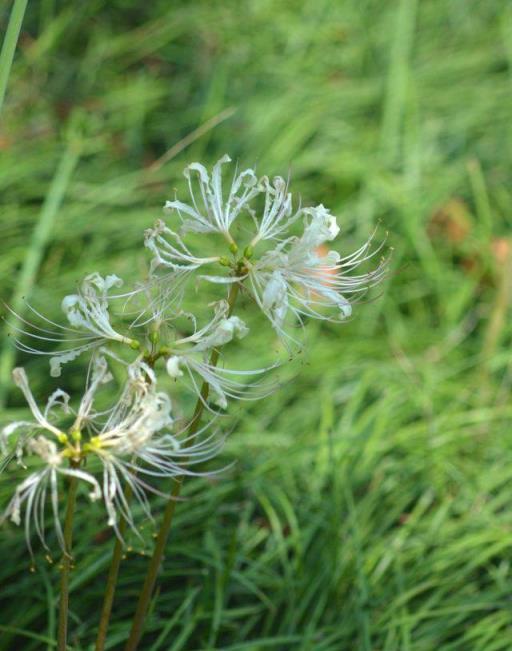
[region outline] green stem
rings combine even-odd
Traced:
[[[0,112],[1,112],[5,95],[8,80],[20,31],[28,0],[15,0],[11,12],[9,22],[5,36],[0,54]]]
[[[119,525],[119,534],[116,539],[108,575],[107,582],[100,619],[95,649],[95,651],[103,651],[105,647],[107,633],[111,615],[117,582],[123,551],[123,543],[122,539],[125,533],[127,525],[127,520],[123,517]],[[131,501],[132,491],[131,485],[127,483],[124,493],[126,502]]]
[[[61,565],[60,598],[58,630],[58,642],[57,647],[58,651],[66,651],[67,645],[67,632],[69,601],[69,579],[72,560],[72,545],[73,521],[78,483],[77,477],[73,476],[70,479],[63,535],[64,539],[64,552]]]
[[[109,570],[100,619],[95,647],[95,651],[104,651],[112,610],[123,551],[123,539],[127,526],[127,520],[123,516],[119,525],[118,535],[115,542]],[[124,499],[127,504],[131,501],[133,490],[131,483],[126,483],[124,491]],[[147,363],[153,368],[159,356],[158,355],[147,358]]]
[[[157,575],[162,561],[167,540],[172,523],[178,496],[181,490],[183,479],[175,478],[173,482],[172,490],[163,515],[162,522],[156,540],[154,551],[150,561],[142,589],[140,594],[129,637],[125,647],[125,651],[136,651],[142,635],[146,616],[150,601],[156,582]],[[210,387],[207,382],[203,382],[198,400],[195,407],[187,432],[187,436],[194,435],[198,430],[203,412],[205,403],[208,398]],[[236,282],[232,284],[228,299],[229,308],[228,317],[232,314],[240,286]],[[216,366],[221,352],[215,348],[210,355],[210,365]]]

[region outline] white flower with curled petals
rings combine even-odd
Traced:
[[[111,300],[120,297],[109,294],[111,289],[122,285],[122,280],[115,275],[109,275],[104,278],[99,273],[93,273],[86,276],[81,283],[77,293],[65,296],[60,305],[71,327],[66,326],[53,322],[29,305],[27,306],[43,324],[42,326],[31,322],[10,310],[17,320],[29,326],[29,331],[17,325],[12,326],[14,330],[38,342],[48,342],[62,344],[66,347],[56,353],[38,349],[17,339],[15,341],[17,347],[24,352],[32,354],[50,356],[50,376],[57,377],[61,376],[62,365],[74,360],[86,351],[94,351],[106,343],[112,341],[123,343],[137,349],[139,345],[137,341],[120,333],[111,325],[109,308]],[[140,289],[123,295],[124,297],[139,293]]]
[[[16,421],[4,427],[0,433],[0,444],[3,452],[6,456],[6,461],[10,461],[9,452],[9,442],[14,433],[20,430],[21,434],[16,444],[15,454],[21,464],[23,450],[29,440],[38,432],[44,432],[51,435],[53,440],[65,444],[69,438],[67,432],[52,421],[60,418],[55,413],[57,406],[61,412],[60,419],[63,415],[68,419],[70,415],[74,416],[74,421],[71,427],[67,429],[78,433],[83,426],[94,418],[93,407],[93,398],[99,386],[111,380],[106,361],[103,357],[97,356],[92,361],[91,368],[86,389],[76,413],[69,404],[70,396],[59,388],[51,394],[44,409],[40,409],[31,390],[25,370],[20,367],[14,369],[12,375],[14,383],[22,392],[33,416],[33,420]]]
[[[213,435],[196,442],[196,438],[205,431],[203,427],[196,436],[182,439],[179,434],[173,434],[172,403],[167,394],[157,390],[152,371],[142,362],[131,365],[129,379],[117,404],[111,411],[107,420],[97,430],[86,445],[87,452],[100,461],[102,469],[102,490],[109,523],[120,537],[118,526],[121,515],[137,534],[131,507],[125,499],[123,484],[129,484],[133,495],[147,517],[152,519],[149,498],[150,493],[161,493],[150,481],[155,478],[184,476],[196,474],[188,466],[202,462],[215,456],[222,445],[222,441]]]
[[[262,215],[256,213],[253,215],[255,224],[257,230],[256,234],[251,241],[249,246],[253,248],[262,240],[276,240],[290,228],[300,216],[303,211],[299,210],[293,213],[292,200],[292,196],[288,189],[286,182],[282,177],[274,177],[272,184],[267,177],[262,177],[259,187],[265,195],[265,200]]]
[[[38,467],[18,484],[1,520],[10,519],[17,524],[21,524],[23,508],[27,543],[31,552],[31,532],[33,527],[46,549],[44,522],[45,504],[49,497],[58,543],[65,548],[59,510],[60,476],[74,477],[89,487],[91,500],[103,499],[109,522],[119,536],[118,524],[122,516],[137,533],[132,508],[124,496],[124,483],[130,484],[135,501],[151,519],[149,499],[151,493],[161,494],[152,479],[197,474],[190,467],[216,455],[223,443],[222,439],[214,434],[202,438],[205,428],[200,428],[193,437],[183,432],[173,433],[172,405],[168,394],[157,390],[155,373],[141,358],[127,367],[127,380],[121,395],[112,408],[98,412],[93,405],[100,386],[111,379],[105,359],[99,356],[94,361],[84,394],[76,411],[72,423],[65,430],[49,421],[50,411],[57,405],[68,407],[68,397],[60,390],[52,394],[44,412],[37,406],[23,369],[15,369],[14,378],[23,392],[34,416],[34,421],[20,421],[5,428],[2,433],[2,449],[7,453],[12,435],[18,428],[26,428],[27,434],[16,442],[16,456],[21,463],[25,456],[30,457]],[[88,459],[87,472],[80,467]]]
[[[177,214],[181,223],[171,227],[161,220],[157,220],[154,227],[146,230],[144,242],[153,255],[150,270],[156,280],[154,273],[157,269],[167,271],[164,280],[169,302],[179,303],[183,290],[183,285],[192,273],[202,267],[225,260],[223,255],[197,255],[184,240],[184,235],[188,232],[207,234],[220,233],[230,245],[234,244],[230,229],[241,213],[251,214],[250,202],[262,191],[253,170],[248,169],[234,175],[229,190],[225,191],[222,180],[222,167],[232,159],[224,155],[213,167],[211,177],[205,166],[194,162],[185,169],[184,174],[189,184],[190,204],[177,200],[165,202],[165,210],[172,215]],[[206,279],[217,283],[215,276],[209,274]],[[220,282],[232,282],[226,277],[222,277]]]
[[[78,293],[65,296],[62,302],[62,308],[71,326],[88,332],[95,340],[96,346],[110,340],[134,346],[134,340],[119,333],[111,326],[109,310],[109,301],[115,297],[109,296],[109,290],[115,287],[121,287],[123,283],[119,277],[113,274],[103,278],[99,273],[95,272],[86,276],[81,283]],[[58,375],[55,369],[52,375]],[[57,362],[53,365],[58,368]]]
[[[33,527],[44,547],[48,549],[45,537],[45,513],[48,496],[50,502],[56,536],[62,551],[65,547],[59,511],[59,476],[73,477],[88,485],[91,500],[98,500],[101,495],[99,483],[90,473],[68,465],[69,458],[59,444],[65,435],[41,418],[42,414],[38,408],[31,406],[40,427],[56,435],[57,440],[48,438],[41,434],[25,438],[17,444],[17,449],[24,448],[24,453],[36,461],[37,469],[29,474],[16,488],[14,494],[2,516],[0,522],[8,519],[20,526],[22,519],[21,510],[25,509],[23,520],[27,545],[32,556],[31,533]]]
[[[267,389],[258,382],[253,383],[245,381],[252,376],[262,376],[269,368],[242,370],[227,369],[211,362],[211,354],[213,350],[220,352],[223,346],[236,339],[243,339],[249,332],[248,326],[237,316],[229,315],[229,307],[226,301],[221,301],[215,304],[215,314],[211,321],[191,335],[177,340],[169,347],[166,368],[170,377],[176,380],[186,375],[192,390],[208,410],[212,410],[203,395],[203,383],[208,384],[216,405],[226,410],[229,399],[255,399],[262,396]]]
[[[338,252],[326,250],[324,245],[337,237],[340,230],[335,218],[322,204],[314,208],[306,208],[301,211],[304,216],[304,230],[300,237],[291,237],[283,241],[274,249],[265,253],[258,259],[247,263],[250,290],[261,309],[265,313],[280,336],[289,337],[285,329],[285,321],[288,313],[292,313],[300,322],[304,316],[333,321],[342,321],[352,315],[352,303],[347,297],[361,295],[382,279],[387,270],[387,261],[382,259],[372,271],[358,275],[350,275],[351,271],[377,254],[382,246],[372,251],[372,237],[354,253],[342,258]]]
[[[136,341],[117,332],[111,325],[109,311],[110,289],[123,286],[122,280],[114,274],[103,277],[96,272],[86,276],[81,283],[78,293],[65,296],[62,302],[62,308],[71,326],[88,333],[91,339],[89,343],[53,356],[50,360],[50,374],[54,377],[60,377],[62,364],[73,360],[85,350],[90,350],[98,347],[109,341],[115,341],[135,347],[139,344]]]
[[[258,180],[252,168],[235,174],[228,192],[224,193],[222,178],[222,166],[232,161],[229,156],[225,155],[213,167],[211,177],[205,167],[198,163],[193,163],[185,168],[184,175],[188,182],[192,205],[176,200],[166,202],[165,206],[167,210],[176,211],[180,217],[184,231],[192,231],[202,233],[220,233],[230,242],[234,242],[230,233],[231,226],[243,210],[248,208],[250,200],[259,193]],[[194,190],[193,176],[196,176],[199,193],[199,198]]]

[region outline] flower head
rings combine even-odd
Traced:
[[[292,201],[292,195],[288,190],[287,184],[282,177],[274,177],[272,184],[267,177],[263,177],[259,186],[261,191],[265,193],[264,207],[261,216],[255,215],[254,221],[256,230],[256,233],[250,243],[251,248],[255,247],[261,240],[279,240],[280,236],[288,230],[300,216],[302,211],[300,210],[293,212]]]
[[[245,170],[239,174],[235,174],[227,195],[224,192],[222,180],[222,165],[231,162],[230,156],[224,155],[213,167],[211,178],[205,167],[198,163],[193,163],[185,168],[184,175],[188,182],[192,205],[184,203],[178,200],[167,201],[165,205],[166,209],[171,211],[176,210],[182,222],[183,230],[204,233],[212,233],[217,232],[223,235],[229,242],[233,241],[230,232],[231,226],[243,210],[248,209],[251,199],[259,193],[257,177],[252,169]],[[200,199],[196,195],[193,180],[196,176]]]
[[[322,204],[314,208],[303,209],[304,229],[301,237],[293,236],[280,243],[275,249],[268,251],[255,261],[247,264],[250,290],[257,303],[280,335],[287,336],[284,326],[287,315],[291,312],[300,322],[304,316],[325,320],[340,321],[352,315],[352,301],[347,297],[359,296],[381,280],[387,270],[387,261],[382,259],[373,270],[357,275],[350,274],[354,269],[377,255],[380,247],[372,251],[372,237],[355,253],[342,258],[338,252],[326,249],[325,244],[336,239],[340,230],[335,218]]]
[[[229,306],[225,300],[214,304],[215,310],[212,320],[191,335],[177,339],[167,348],[166,368],[169,376],[176,380],[183,377],[186,373],[193,391],[209,410],[210,408],[204,397],[202,383],[207,384],[213,393],[216,404],[223,409],[227,408],[229,398],[238,399],[251,387],[256,385],[239,381],[235,376],[261,375],[268,369],[259,369],[248,371],[241,371],[222,368],[211,361],[210,355],[213,350],[218,350],[235,339],[242,339],[247,336],[249,330],[245,323],[237,316],[229,315]]]
[[[92,488],[91,499],[103,499],[109,523],[119,533],[117,526],[122,515],[136,532],[131,506],[124,495],[124,484],[130,484],[135,500],[151,518],[148,494],[160,492],[151,481],[156,478],[195,474],[189,466],[215,456],[222,444],[221,438],[210,436],[200,440],[172,432],[174,425],[169,395],[157,389],[154,371],[141,359],[130,365],[127,372],[127,381],[119,398],[111,408],[101,412],[94,408],[95,396],[101,386],[111,379],[104,357],[96,357],[84,394],[76,411],[70,408],[67,395],[59,390],[51,396],[44,411],[39,408],[30,389],[24,369],[18,368],[13,373],[16,382],[23,391],[34,417],[34,421],[18,421],[3,429],[1,439],[3,452],[8,452],[10,440],[16,430],[25,429],[25,435],[19,438],[15,447],[15,455],[21,465],[26,457],[36,468],[18,485],[1,519],[10,519],[17,524],[21,524],[21,509],[25,509],[24,519],[27,542],[31,550],[30,536],[34,527],[45,548],[44,513],[48,498],[53,514],[55,531],[60,545],[64,548],[59,506],[60,477],[64,476],[73,477]],[[65,427],[55,425],[50,419],[52,410],[57,405],[63,407],[66,416],[72,415],[72,424]],[[86,471],[81,467],[86,458],[89,462]],[[95,470],[99,460],[99,477]]]
[[[18,320],[30,327],[29,331],[14,325],[15,330],[38,342],[42,341],[63,344],[67,347],[57,353],[38,349],[21,341],[16,340],[17,347],[24,352],[33,354],[50,356],[50,376],[60,377],[63,364],[72,361],[86,351],[94,351],[107,342],[116,341],[137,348],[138,342],[120,333],[111,325],[109,307],[109,302],[118,296],[108,295],[111,288],[122,286],[122,280],[115,275],[109,275],[104,278],[96,272],[86,276],[82,281],[77,293],[65,296],[60,305],[71,327],[53,322],[29,305],[28,308],[43,322],[44,326],[34,324],[11,311]],[[139,292],[138,289],[126,295],[129,296]],[[48,329],[48,325],[49,325],[56,329]]]
[[[341,321],[351,316],[354,300],[380,281],[387,270],[387,260],[381,259],[374,269],[357,275],[352,273],[359,266],[375,257],[381,247],[372,250],[372,237],[356,252],[343,257],[335,250],[326,249],[326,245],[337,240],[340,230],[335,216],[322,204],[293,210],[293,199],[283,178],[277,176],[271,183],[267,176],[257,181],[251,169],[235,178],[227,203],[222,201],[221,166],[230,159],[224,157],[214,167],[211,179],[206,169],[197,163],[190,165],[184,173],[189,180],[192,171],[198,174],[205,213],[200,213],[191,187],[193,208],[178,201],[168,202],[167,206],[189,216],[183,221],[184,229],[201,233],[222,232],[230,243],[231,256],[200,256],[193,254],[181,237],[162,222],[146,236],[146,245],[153,251],[153,270],[161,264],[173,270],[168,282],[175,282],[180,274],[201,271],[200,278],[216,284],[243,284],[282,338],[291,339],[285,326],[289,314],[299,323],[306,317],[335,321]],[[242,208],[251,218],[244,232],[248,233],[246,241],[235,242],[230,229]],[[219,271],[224,266],[225,273],[204,273],[203,266],[220,262]],[[170,370],[179,377],[183,364],[177,358],[169,362]],[[238,193],[244,184],[242,179],[251,180],[240,197]],[[303,220],[302,234],[296,235],[296,224]],[[258,206],[252,202],[261,194],[264,199]]]
[[[71,325],[77,329],[87,332],[91,338],[90,344],[54,356],[50,359],[51,375],[57,378],[61,373],[61,365],[73,359],[85,349],[95,348],[110,340],[130,345],[135,344],[134,340],[119,333],[111,326],[109,310],[109,290],[114,287],[122,287],[122,281],[119,277],[113,274],[104,278],[96,272],[86,276],[81,283],[78,293],[65,296],[62,302],[62,309]]]
[[[14,494],[2,516],[0,522],[9,519],[19,526],[22,521],[21,510],[25,509],[23,520],[26,540],[30,552],[32,555],[31,536],[32,528],[34,528],[43,546],[48,549],[45,536],[45,511],[49,500],[53,517],[54,527],[59,544],[64,552],[65,548],[59,509],[59,477],[73,477],[89,485],[91,501],[99,498],[101,494],[99,483],[90,473],[68,465],[69,460],[56,441],[48,438],[42,434],[24,440],[25,451],[35,462],[37,469],[29,474],[16,488]]]
[[[117,526],[121,515],[133,530],[137,532],[130,506],[125,499],[123,484],[130,485],[134,497],[146,515],[151,518],[148,494],[161,492],[152,484],[151,479],[196,474],[188,466],[214,457],[223,443],[217,437],[209,437],[200,441],[183,438],[179,433],[173,433],[174,425],[171,400],[166,393],[158,390],[153,371],[144,362],[138,361],[129,368],[128,379],[121,396],[103,424],[94,432],[83,451],[101,461],[103,498],[108,515],[108,523],[119,533]]]

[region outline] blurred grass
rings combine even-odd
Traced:
[[[265,173],[291,174],[293,187],[306,202],[322,202],[338,215],[350,249],[379,222],[390,232],[396,272],[376,300],[360,306],[353,321],[343,327],[309,324],[309,352],[300,369],[284,370],[282,391],[237,413],[238,424],[223,458],[236,467],[213,483],[189,482],[187,502],[180,506],[144,648],[150,651],[259,650],[330,651],[504,651],[511,648],[512,479],[510,322],[508,277],[511,221],[512,13],[501,0],[472,3],[465,0],[254,1],[147,3],[97,0],[75,4],[43,0],[29,4],[3,107],[0,137],[1,256],[0,299],[12,303],[35,245],[37,224],[51,199],[52,181],[68,150],[70,128],[81,135],[82,153],[66,183],[32,273],[30,300],[57,318],[60,300],[86,272],[116,273],[130,280],[143,269],[142,230],[160,215],[162,202],[182,186],[181,169],[192,160],[211,162],[225,152]],[[2,535],[0,650],[55,648],[56,570],[42,559],[31,575],[21,530],[5,526]],[[73,576],[72,649],[91,649],[111,546],[107,533],[97,531],[88,511],[78,515],[77,566]],[[121,648],[145,566],[135,553],[122,569],[109,649]],[[17,356],[16,363],[26,365],[41,399],[56,385],[48,380],[46,360]],[[2,423],[22,412],[22,398],[11,390]],[[68,390],[79,389],[84,379],[79,372],[65,378]],[[12,474],[0,484],[2,504],[12,491]],[[259,330],[254,335],[254,351],[264,351],[267,341]],[[170,150],[176,155],[163,164],[154,164]],[[2,19],[6,26],[10,7],[4,5]]]

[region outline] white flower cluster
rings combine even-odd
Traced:
[[[223,187],[222,170],[231,159],[224,155],[213,168],[211,175],[204,166],[194,162],[185,169],[190,195],[190,204],[176,199],[165,203],[171,222],[159,221],[145,233],[145,245],[152,255],[148,278],[131,291],[114,294],[123,282],[115,275],[90,274],[84,278],[76,294],[66,296],[61,305],[69,325],[56,324],[34,310],[45,326],[19,331],[24,335],[48,342],[66,342],[58,351],[42,351],[18,340],[18,347],[25,352],[50,355],[50,376],[60,377],[63,365],[88,351],[91,357],[84,394],[74,410],[67,394],[58,388],[50,397],[43,412],[37,405],[22,367],[14,370],[13,379],[26,398],[34,419],[15,422],[2,429],[0,442],[4,456],[26,467],[29,475],[17,486],[3,516],[20,525],[23,513],[28,546],[33,527],[45,546],[45,505],[49,502],[59,543],[63,546],[59,489],[65,477],[77,479],[89,488],[90,499],[103,501],[109,523],[118,532],[121,517],[136,531],[131,501],[135,502],[151,519],[150,494],[161,494],[159,479],[194,474],[191,466],[216,456],[223,441],[210,427],[217,414],[233,399],[260,397],[266,390],[259,380],[250,381],[252,376],[262,376],[271,367],[249,370],[228,369],[224,363],[224,346],[249,335],[247,324],[235,313],[237,293],[243,292],[261,310],[287,348],[298,342],[290,335],[290,326],[303,323],[306,317],[340,322],[351,315],[354,301],[385,276],[388,261],[378,256],[381,247],[373,248],[371,238],[355,252],[344,256],[328,247],[340,234],[336,219],[323,205],[294,209],[291,194],[283,178],[258,178],[251,168],[235,174],[228,189]],[[227,297],[212,305],[214,314],[208,322],[198,326],[198,318],[181,308],[190,278],[220,285]],[[197,395],[197,406],[186,427],[175,418],[165,379],[184,383]],[[115,362],[124,366],[126,379],[116,403],[108,409],[96,408],[98,391],[113,380],[108,366]],[[125,307],[131,300],[145,303],[128,328],[115,324],[115,307],[121,300]],[[354,274],[355,268],[378,257],[377,264],[367,272]],[[193,324],[192,332],[183,332],[182,319]],[[210,415],[205,425],[199,422],[205,409]]]

